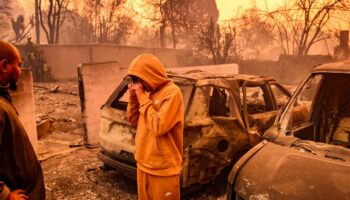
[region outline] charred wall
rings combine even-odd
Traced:
[[[48,45],[36,45],[39,51],[44,50],[44,57],[48,64],[51,68],[53,77],[57,79],[74,78],[76,77],[77,66],[81,63],[90,63],[103,62],[111,60],[116,60],[122,68],[127,68],[134,57],[142,53],[152,53],[160,58],[164,65],[171,67],[187,66],[191,64],[192,52],[187,50],[164,49],[158,48],[148,48],[140,47],[124,46],[109,44],[70,44]],[[25,55],[25,45],[19,45],[18,47],[20,50],[23,58]]]
[[[240,70],[240,74],[248,74],[266,76],[270,76],[275,78],[281,82],[287,84],[299,84],[309,73],[315,65],[323,64],[334,61],[331,56],[316,55],[310,56],[305,56],[299,57],[293,56],[281,55],[278,61],[270,61],[248,60],[239,62]]]
[[[100,126],[100,112],[101,106],[105,104],[107,100],[123,79],[126,73],[126,70],[121,70],[117,62],[113,61],[108,62],[98,63],[86,63],[82,64],[82,66],[78,68],[79,88],[80,88],[79,94],[81,103],[84,134],[84,141],[85,145],[94,145],[99,143],[99,138],[98,134]]]

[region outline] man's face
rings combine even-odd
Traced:
[[[16,59],[15,61],[10,64],[11,72],[10,70],[9,81],[9,86],[11,90],[15,91],[17,88],[17,83],[18,79],[21,74],[21,70],[20,67],[22,63],[21,64],[21,59]]]
[[[14,91],[15,90],[17,89],[17,81],[21,73],[20,64],[21,66],[21,60],[19,56],[17,56],[17,59],[16,59],[11,62],[9,62],[5,60],[1,61],[1,84],[4,86],[9,85],[10,89]]]

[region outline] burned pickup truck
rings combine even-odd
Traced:
[[[350,61],[320,65],[315,67],[306,79],[295,92],[283,111],[279,113],[273,126],[266,131],[263,136],[266,139],[247,152],[235,165],[230,173],[227,199],[350,199],[350,121]],[[294,112],[298,110],[303,112]]]
[[[234,75],[220,76],[212,75],[201,72],[182,74],[169,74],[169,78],[181,89],[183,96],[185,116],[183,163],[181,173],[181,187],[185,188],[195,184],[202,184],[207,183],[216,178],[224,168],[232,164],[234,160],[255,145],[260,142],[262,133],[273,124],[279,108],[285,104],[291,96],[290,92],[271,78],[260,77],[247,75]],[[128,97],[127,82],[125,79],[110,97],[101,110],[101,117],[100,140],[101,150],[98,155],[99,159],[107,166],[118,169],[131,178],[136,178],[136,163],[134,159],[135,145],[134,139],[136,131],[129,123],[126,116],[126,112]]]

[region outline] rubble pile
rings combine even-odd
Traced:
[[[86,148],[77,150],[73,153],[62,157],[57,157],[49,159],[42,163],[45,180],[47,199],[77,200],[84,199],[113,199],[117,200],[122,199],[128,200],[129,199],[137,199],[137,191],[136,183],[126,178],[121,174],[115,171],[104,171],[99,167],[102,165],[95,155],[97,154],[98,148],[92,149],[84,149]]]
[[[80,106],[80,102],[78,94],[78,85],[76,80],[72,80],[63,82],[39,83],[34,83],[35,102],[36,112],[36,120],[37,124],[39,124],[46,121],[50,121],[50,125],[49,134],[61,134],[68,133],[71,135],[81,136],[83,132],[82,131],[82,127]]]
[[[68,81],[45,83],[34,83],[36,115],[37,128],[40,133],[38,156],[43,168],[47,195],[47,200],[54,199],[137,199],[137,195],[136,184],[115,171],[104,171],[100,168],[102,164],[97,158],[98,148],[90,149],[84,148],[82,144],[82,138],[83,134],[80,105],[77,80],[70,80]]]

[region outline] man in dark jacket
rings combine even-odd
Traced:
[[[14,46],[6,42],[0,40],[0,200],[24,199],[43,200],[45,199],[45,189],[42,170],[34,150],[24,129],[18,117],[17,111],[16,111],[11,102],[11,97],[7,89],[16,90],[16,83],[21,73],[20,69],[21,59],[19,52]]]

